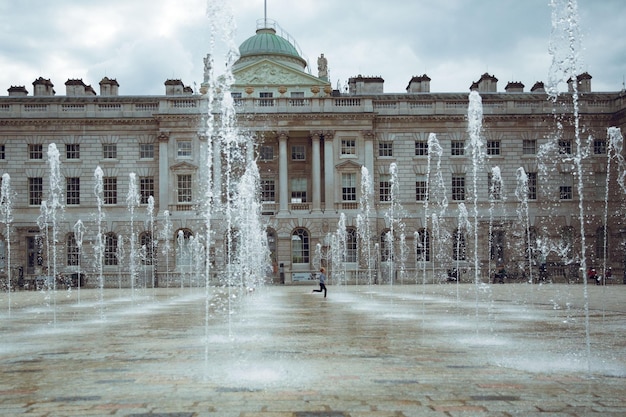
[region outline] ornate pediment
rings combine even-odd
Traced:
[[[301,71],[289,67],[273,61],[265,59],[240,69],[234,72],[235,82],[236,86],[288,86],[319,86],[324,84],[328,84],[328,82]]]
[[[198,169],[199,168],[195,165],[185,161],[172,165],[171,164],[170,169],[171,171],[176,172],[194,171]]]
[[[362,166],[362,165],[352,160],[346,160],[336,165],[335,168],[339,171],[345,171],[360,170]]]

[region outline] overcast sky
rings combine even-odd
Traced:
[[[412,76],[426,73],[431,79],[431,92],[468,92],[470,85],[486,72],[499,78],[498,90],[503,91],[508,81],[522,81],[527,92],[537,80],[547,82],[551,59],[548,51],[551,28],[551,0],[267,0],[267,17],[273,19],[296,40],[317,76],[317,58],[322,52],[327,56],[332,86],[344,85],[349,77],[359,75],[384,77],[386,93],[403,93]],[[99,81],[105,76],[118,80],[121,95],[164,95],[164,80],[175,78],[194,88],[202,82],[203,58],[210,49],[209,19],[205,0],[0,0],[0,96],[11,86],[25,86],[32,96],[32,82],[40,76],[51,79],[58,95],[65,95],[65,82],[70,78],[81,78],[99,93]],[[592,91],[617,91],[622,89],[626,70],[626,0],[578,0],[582,69],[592,74]],[[235,41],[237,46],[255,33],[257,19],[264,18],[264,0],[208,0],[217,4],[230,3],[236,28]],[[222,55],[219,42],[213,51]]]

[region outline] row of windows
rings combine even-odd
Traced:
[[[65,196],[67,205],[80,205],[81,185],[80,177],[66,177],[66,190]],[[107,205],[116,205],[118,201],[117,177],[103,177],[103,203]],[[43,177],[28,177],[29,205],[41,205],[43,198]],[[149,196],[154,196],[154,177],[140,177],[139,182],[139,192],[142,204],[147,204]]]
[[[42,160],[44,157],[43,144],[28,144],[27,151],[29,160]],[[78,160],[81,156],[81,151],[80,144],[65,144],[65,158],[68,160]],[[117,144],[102,144],[102,159],[117,159],[118,151]],[[139,144],[139,155],[140,159],[154,159],[154,144],[150,143],[146,144]],[[0,159],[7,159],[6,148],[4,144],[0,144]],[[183,155],[181,155],[181,150],[179,147],[179,156],[191,156],[191,152],[186,150],[186,146],[185,145]]]
[[[357,173],[342,173],[341,178],[341,194],[343,202],[352,202],[357,200]],[[291,178],[291,201],[296,203],[307,202],[307,178]],[[464,175],[453,175],[451,182],[452,201],[464,201],[466,197],[466,180]],[[264,178],[261,181],[261,200],[265,202],[276,202],[276,183],[274,179]],[[391,176],[387,174],[381,174],[379,182],[379,201],[384,202],[391,201],[391,193],[392,189]],[[425,175],[419,175],[415,183],[415,201],[426,201],[428,189]],[[537,173],[531,172],[526,174],[528,179],[528,200],[537,200]],[[501,185],[492,181],[491,173],[488,177],[488,188],[490,192],[490,199],[497,200],[502,200]],[[572,183],[560,187],[561,199],[572,199]],[[569,189],[569,194],[564,191]]]
[[[378,157],[394,157],[393,141],[378,141]],[[341,155],[356,155],[356,139],[341,139]],[[502,154],[501,140],[488,140],[486,143],[486,154],[490,156],[497,156]],[[536,155],[538,150],[537,140],[522,140],[522,151],[523,155]],[[291,160],[298,161],[306,160],[306,149],[304,145],[292,145]],[[465,141],[453,141],[451,143],[450,154],[453,156],[465,156]],[[607,151],[606,139],[594,139],[593,144],[593,153],[596,155],[604,155]],[[424,140],[419,140],[415,142],[415,156],[427,156],[429,152],[428,146],[428,142]],[[269,145],[260,146],[260,160],[274,160],[274,147]],[[559,140],[558,145],[560,154],[567,155],[572,155],[572,140]]]
[[[308,263],[310,259],[310,247],[308,230],[299,228],[292,232],[292,263]],[[506,248],[506,231],[498,230],[493,232],[489,249],[489,257],[492,261],[501,262],[507,259]],[[451,256],[453,261],[462,261],[467,260],[467,240],[465,234],[460,228],[453,232],[451,242]],[[431,261],[431,246],[429,230],[422,229],[417,232],[418,241],[415,246],[415,253],[417,261]],[[357,230],[349,226],[346,230],[346,247],[345,262],[357,263],[358,251]],[[380,248],[381,262],[392,260],[391,245],[393,240],[387,230],[380,234]],[[605,246],[604,227],[599,227],[596,231],[595,254],[596,259],[603,259],[608,252]],[[561,230],[561,240],[564,247],[573,248],[573,228],[566,227]],[[530,228],[530,242],[536,242],[536,229]],[[531,254],[533,258],[539,255],[540,251],[531,246]],[[528,260],[528,250],[525,255]],[[573,256],[573,251],[568,256]]]

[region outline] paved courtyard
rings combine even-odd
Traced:
[[[247,293],[232,289],[198,288],[143,290],[95,290],[12,293],[10,311],[7,292],[0,294],[0,416],[140,416],[345,417],[414,416],[626,416],[626,285],[589,286],[586,299],[583,285],[539,285],[513,284],[495,285],[451,284],[417,286],[329,286],[328,298],[311,293],[312,286],[271,286]]]

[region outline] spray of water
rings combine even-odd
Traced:
[[[94,175],[95,178],[94,191],[97,203],[97,210],[96,217],[97,233],[95,243],[94,241],[95,268],[98,272],[99,288],[99,294],[100,316],[103,321],[104,319],[104,280],[103,269],[104,247],[103,224],[105,216],[103,209],[104,199],[103,171],[99,165],[95,170]]]
[[[6,245],[5,249],[7,254],[5,267],[7,272],[8,312],[9,318],[11,315],[11,294],[12,288],[11,265],[11,235],[10,230],[13,219],[12,214],[12,194],[10,176],[7,172],[2,175],[2,181],[0,189],[0,221],[4,223],[6,228],[5,231],[5,239]]]

